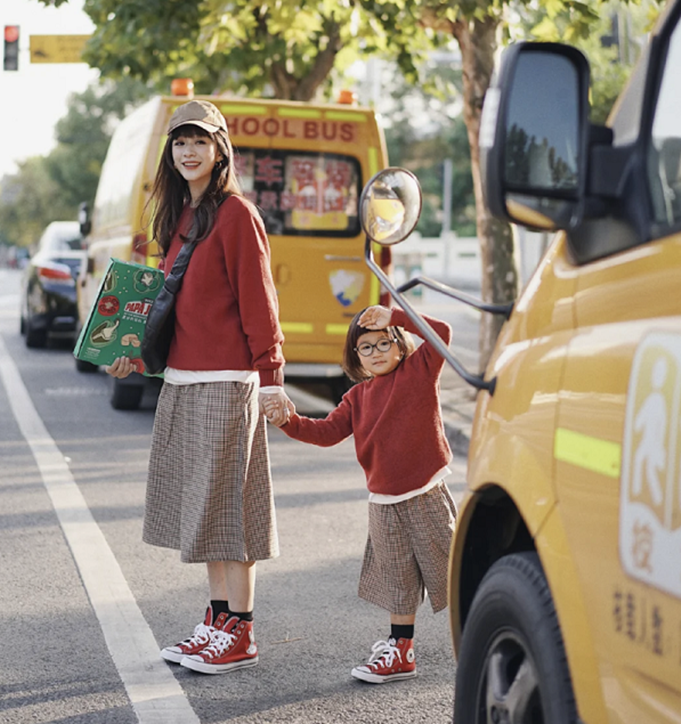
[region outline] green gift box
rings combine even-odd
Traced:
[[[131,262],[127,262],[111,258],[93,305],[82,328],[74,349],[74,357],[96,365],[110,365],[117,357],[126,356],[130,358],[138,372],[145,373],[144,365],[140,356],[140,347],[149,311],[164,282],[164,273],[158,269]]]

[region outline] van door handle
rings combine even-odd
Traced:
[[[362,258],[358,256],[345,256],[325,255],[324,259],[327,261],[339,261],[343,262],[347,261],[354,262],[361,262]]]
[[[275,269],[274,276],[275,284],[281,285],[285,285],[289,282],[291,274],[290,273],[290,268],[285,264],[278,264]]]

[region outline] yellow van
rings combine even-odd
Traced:
[[[484,103],[481,130],[481,170],[487,205],[493,215],[511,222],[558,233],[512,309],[491,310],[508,314],[489,364],[481,376],[466,374],[479,391],[469,450],[467,485],[452,546],[449,576],[451,625],[457,659],[454,724],[679,724],[681,720],[681,72],[681,0],[674,0],[667,8],[605,128],[592,126],[588,119],[589,66],[581,52],[561,44],[517,44],[506,51]]]
[[[273,274],[279,297],[281,325],[285,336],[286,378],[325,379],[336,398],[344,392],[347,381],[340,369],[342,349],[349,321],[362,307],[379,302],[381,287],[362,262],[364,241],[357,214],[358,195],[369,177],[387,164],[384,136],[373,111],[348,104],[317,105],[282,101],[205,97],[218,106],[226,118],[245,195],[257,205],[265,221],[271,246]],[[155,97],[123,120],[112,137],[97,191],[93,212],[82,219],[87,235],[88,263],[79,285],[79,316],[85,320],[110,257],[157,265],[158,249],[147,237],[149,218],[142,219],[172,113],[188,96]],[[112,405],[120,410],[138,407],[144,388],[144,378],[134,375],[114,383]],[[86,362],[76,361],[80,372],[94,369]],[[387,269],[391,255],[383,253],[382,262]]]

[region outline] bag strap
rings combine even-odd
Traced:
[[[185,273],[192,254],[198,242],[191,242],[189,243],[183,243],[182,247],[175,260],[168,276],[164,281],[164,285],[167,290],[176,295],[182,284],[182,279]]]

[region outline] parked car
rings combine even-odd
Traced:
[[[78,317],[76,293],[76,283],[85,255],[78,221],[54,221],[47,226],[40,239],[37,251],[26,267],[21,299],[21,333],[25,335],[26,345],[31,348],[44,347],[50,334],[75,338]]]

